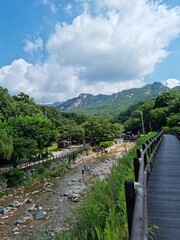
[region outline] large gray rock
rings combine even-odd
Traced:
[[[6,209],[2,206],[0,206],[0,213],[3,214],[5,213]]]

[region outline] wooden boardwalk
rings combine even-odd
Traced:
[[[161,145],[156,158],[148,183],[147,195],[148,195],[147,201],[148,209],[148,227],[152,226],[153,224],[159,227],[159,230],[154,231],[157,237],[153,239],[162,240],[180,240],[180,142],[177,137],[170,135],[165,135]]]

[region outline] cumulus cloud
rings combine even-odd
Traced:
[[[86,5],[84,12],[76,17],[70,24],[60,22],[56,24],[54,32],[50,35],[46,45],[46,49],[48,56],[44,63],[31,65],[22,60],[16,60],[12,64],[1,69],[0,83],[6,85],[13,73],[18,76],[21,83],[29,86],[25,92],[29,91],[32,97],[39,99],[38,95],[45,96],[48,102],[55,101],[61,101],[73,97],[82,92],[87,92],[95,94],[101,93],[108,94],[122,90],[126,88],[139,87],[143,85],[143,80],[146,75],[152,73],[157,63],[162,62],[168,55],[168,47],[172,41],[180,34],[180,8],[169,8],[156,2],[144,0],[120,0],[105,0],[91,1],[89,0],[80,2]],[[27,41],[25,51],[30,52],[42,48],[42,43],[40,39],[34,42]],[[53,3],[49,0],[43,0],[44,4]],[[20,66],[24,69],[17,70]],[[71,4],[67,9],[71,10]],[[6,73],[5,69],[9,69]]]
[[[165,80],[167,81],[163,81],[163,84],[168,87],[171,88],[178,86],[180,86],[180,80],[172,78],[170,79]]]
[[[10,89],[11,94],[16,94],[19,92],[26,92],[27,90],[27,88],[30,92],[32,88],[32,84],[25,78],[25,75],[29,66],[31,66],[32,65],[26,62],[26,61],[22,59],[17,59],[19,60],[14,60],[11,65],[3,66],[5,67],[0,68],[0,85],[5,88]]]
[[[34,41],[34,42],[28,39],[25,39],[24,41],[25,45],[23,49],[24,49],[25,52],[32,55],[33,53],[38,51],[43,50],[43,41],[40,37],[38,38]]]

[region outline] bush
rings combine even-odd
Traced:
[[[101,147],[99,148],[106,148],[110,147],[114,145],[114,141],[103,141],[105,142],[100,142],[99,146]]]
[[[22,170],[18,168],[14,168],[16,169],[10,169],[12,170],[8,171],[6,175],[7,179],[7,183],[8,187],[11,187],[21,185],[23,183],[25,175],[25,172]]]
[[[68,156],[68,162],[70,163],[72,160],[74,162],[78,154],[79,153],[74,152]]]
[[[40,166],[36,168],[35,171],[36,174],[43,174],[45,172],[46,168],[44,166]]]

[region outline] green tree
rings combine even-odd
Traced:
[[[42,112],[39,106],[34,102],[33,98],[31,98],[26,94],[22,92],[20,92],[17,96],[13,96],[13,98],[16,102],[16,110],[18,115],[20,116],[24,116],[28,115],[31,116],[35,114],[42,114]]]
[[[178,96],[180,96],[178,92],[167,92],[160,95],[160,96],[156,98],[155,103],[155,107],[158,108],[167,107],[171,105],[172,105],[172,104],[177,97],[178,99]]]
[[[26,155],[30,157],[30,155],[33,156],[37,149],[41,155],[42,154],[44,149],[48,149],[46,148],[52,144],[52,143],[56,141],[58,134],[58,132],[53,123],[48,119],[44,117],[37,115],[33,115],[35,116],[26,116],[12,117],[8,119],[6,123],[13,138],[14,147],[13,156],[12,162],[14,163],[15,161],[14,167],[18,161],[16,160],[25,155]],[[25,148],[30,148],[30,152],[28,149]]]
[[[100,124],[95,118],[92,118],[90,119],[84,123],[82,125],[83,129],[84,127],[85,134],[85,138],[89,141],[90,141],[92,145],[97,144],[95,143],[99,140],[99,136]]]
[[[1,129],[0,127],[0,156],[4,158],[5,159],[9,160],[12,154],[13,150],[13,141],[11,136],[9,135],[8,134],[5,129]]]
[[[131,132],[136,133],[141,130],[142,132],[142,126],[140,116],[140,115],[139,113],[139,117],[131,117],[124,123],[125,127],[125,131],[133,131]]]
[[[180,113],[179,113],[172,115],[167,118],[167,123],[169,127],[173,127],[180,126]]]
[[[15,138],[13,139],[13,143],[14,149],[12,159],[13,160],[12,163],[14,168],[16,168],[19,163],[20,159],[22,158],[26,158],[28,160],[32,158],[32,156],[35,156],[38,152],[37,145],[37,141],[33,139],[21,137],[17,138]]]
[[[154,130],[159,130],[163,127],[161,126],[166,126],[167,120],[166,121],[167,115],[167,108],[157,108],[152,110],[151,110],[149,114],[150,120],[151,118],[151,123]]]
[[[8,117],[15,116],[16,114],[16,104],[14,100],[9,94],[7,89],[0,87],[0,120],[4,120],[8,118]]]

